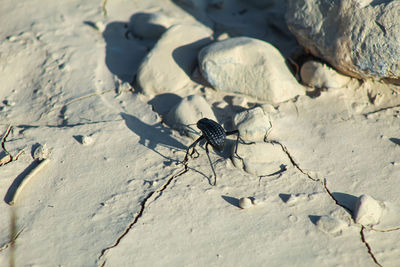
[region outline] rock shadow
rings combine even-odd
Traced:
[[[24,170],[18,175],[8,189],[4,198],[4,200],[7,204],[11,205],[13,204],[12,202],[17,191],[17,190],[21,185],[27,175],[34,169],[38,166],[40,162],[39,160],[35,160]]]
[[[311,222],[315,225],[317,225],[318,221],[320,220],[321,216],[314,215],[310,215],[308,216]]]
[[[354,210],[358,197],[346,193],[336,192],[332,192],[332,195],[337,202],[343,207],[345,207],[350,214],[352,214]]]
[[[236,8],[233,4],[219,5],[211,4],[201,1],[192,1],[193,6],[190,6],[185,3],[186,1],[173,0],[172,2],[205,26],[214,30],[214,39],[223,34],[227,33],[230,37],[243,36],[260,39],[270,43],[280,50],[283,55],[288,56],[291,52],[302,48],[288,28],[285,19],[286,5],[283,4],[274,6],[273,4],[262,8],[253,5],[247,1],[238,1]]]
[[[118,77],[123,82],[133,83],[138,69],[143,59],[147,54],[149,50],[148,46],[151,45],[133,36],[128,29],[128,23],[124,22],[112,22],[107,24],[102,34],[106,44],[106,50],[105,63],[110,72]]]
[[[153,111],[157,113],[162,117],[164,117],[171,109],[173,107],[182,100],[182,97],[172,93],[163,93],[165,94],[160,94],[155,96],[154,98],[147,102],[152,106]]]
[[[193,73],[197,65],[197,56],[200,50],[204,47],[211,42],[210,38],[203,38],[203,39],[175,48],[173,52],[172,51],[172,56],[177,65],[186,73],[186,75],[192,79]]]
[[[232,205],[237,207],[240,208],[239,203],[239,199],[229,196],[223,195],[221,197],[227,202]]]
[[[389,138],[389,140],[393,143],[397,145],[400,145],[400,139],[398,138]]]
[[[279,193],[279,196],[284,203],[287,203],[291,196],[290,194],[285,194],[281,193],[280,195]]]

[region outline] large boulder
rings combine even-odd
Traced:
[[[400,82],[400,1],[380,1],[376,4],[372,1],[358,0],[289,0],[286,15],[286,20],[289,28],[297,38],[298,42],[316,57],[322,58],[343,73],[358,78],[384,78],[396,82]]]
[[[304,89],[296,80],[288,68],[283,57],[275,47],[268,43],[257,39],[245,37],[236,37],[210,44],[201,50],[198,57],[199,61],[200,70],[203,76],[215,89],[232,93],[236,93],[249,95],[261,100],[276,103],[282,102],[305,93]]]

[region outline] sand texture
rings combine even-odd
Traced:
[[[0,10],[0,197],[0,266],[241,266],[400,266],[400,130],[400,86],[374,79],[361,80],[343,75],[321,58],[317,59],[303,50],[285,24],[285,9],[280,1],[109,0],[105,1],[3,0]],[[216,121],[230,134],[220,152],[208,145],[211,168],[204,140],[199,142],[184,162],[187,149],[201,134],[195,123],[204,116]],[[300,74],[302,63],[316,62],[303,71],[304,82]],[[237,142],[236,128],[243,134]]]

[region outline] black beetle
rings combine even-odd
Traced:
[[[215,179],[214,185],[216,185],[216,175],[209,153],[208,146],[209,144],[218,151],[221,152],[224,148],[227,136],[235,134],[237,135],[235,153],[237,156],[237,151],[238,141],[240,137],[238,130],[230,131],[226,132],[221,125],[214,121],[210,119],[206,118],[202,118],[196,123],[197,127],[201,130],[202,134],[200,137],[189,146],[183,162],[186,166],[189,156],[192,156],[196,151],[197,155],[198,153],[195,148],[195,147],[200,141],[204,139],[206,140],[206,144],[205,148]],[[192,152],[189,151],[193,148]]]

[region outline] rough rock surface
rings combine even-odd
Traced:
[[[271,128],[271,124],[268,115],[266,115],[264,111],[261,107],[257,107],[250,110],[246,110],[235,115],[234,120],[235,127],[239,130],[241,138],[251,141],[263,141],[267,133]]]
[[[290,163],[286,155],[282,150],[280,146],[275,144],[263,142],[257,142],[259,143],[247,144],[243,144],[239,143],[237,153],[241,158],[233,157],[232,158],[234,165],[239,168],[242,169],[248,173],[258,176],[266,176],[278,173],[281,170],[285,168],[285,166],[289,166]]]
[[[372,197],[368,195],[361,195],[358,200],[354,211],[354,221],[363,225],[374,225],[379,223],[381,219],[383,211],[383,204],[382,204],[378,201]]]
[[[303,83],[309,86],[317,88],[339,88],[343,86],[350,81],[350,77],[342,75],[338,73],[333,69],[326,65],[320,62],[310,60],[304,63],[301,68],[300,73],[301,78]]]
[[[255,39],[246,37],[235,37],[211,44],[201,50],[199,54],[199,63],[201,72],[205,79],[216,89],[229,92],[249,95],[261,100],[277,103],[285,101],[298,95],[304,94],[304,89],[296,80],[285,63],[285,60],[277,49],[269,43]]]
[[[376,78],[385,78],[395,82],[400,82],[400,44],[399,40],[400,32],[400,1],[381,1],[375,4],[362,1],[320,0],[289,0],[286,15],[286,20],[289,28],[297,38],[298,42],[315,56],[322,58],[343,73],[359,78],[371,77]]]
[[[154,94],[179,90],[190,82],[190,76],[196,65],[196,57],[200,49],[211,41],[211,33],[206,27],[195,25],[185,25],[179,24],[171,27],[164,33],[149,54],[145,57],[140,66],[137,75],[137,82],[145,94]]]

